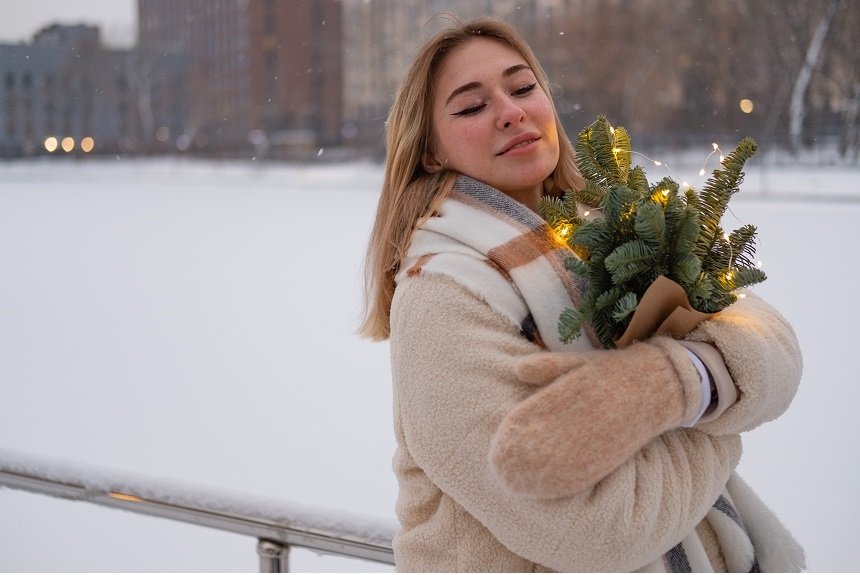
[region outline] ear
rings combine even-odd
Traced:
[[[436,173],[442,170],[444,166],[436,157],[434,153],[428,151],[423,153],[422,160],[422,164],[425,170],[429,173]]]

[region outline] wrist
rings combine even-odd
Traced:
[[[716,394],[712,379],[705,365],[697,355],[685,347],[685,351],[698,373],[701,393],[701,399],[699,407],[694,417],[688,421],[682,422],[682,427],[692,427],[697,423],[708,410],[712,408],[713,400]]]
[[[680,340],[681,345],[698,357],[702,362],[711,378],[712,390],[711,404],[697,423],[705,423],[715,420],[738,400],[738,392],[731,375],[719,350],[712,344],[696,341]]]

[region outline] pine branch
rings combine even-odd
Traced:
[[[580,202],[588,206],[594,207],[598,207],[603,204],[607,191],[606,189],[596,184],[590,180],[586,180],[585,187],[578,194]]]
[[[604,346],[611,348],[628,324],[644,292],[658,276],[665,275],[683,287],[692,305],[702,312],[717,312],[737,300],[736,290],[766,280],[766,274],[753,265],[756,228],[748,224],[725,236],[720,223],[732,195],[737,192],[742,181],[744,164],[756,151],[756,144],[749,138],[744,139],[713,173],[700,194],[689,188],[680,194],[678,183],[667,177],[652,185],[648,183],[644,168],[637,166],[631,167],[630,136],[624,128],[610,126],[605,117],[601,116],[581,132],[576,140],[577,164],[586,181],[582,190],[566,192],[562,199],[547,199],[540,204],[541,213],[577,256],[564,262],[568,272],[587,279],[586,291],[578,309],[567,309],[558,320],[561,339],[566,342],[580,336],[584,325],[589,324]],[[578,212],[578,203],[600,209],[602,217],[585,222]]]
[[[732,195],[737,192],[743,179],[742,169],[746,161],[756,153],[758,147],[751,138],[745,138],[738,145],[722,162],[723,169],[714,170],[711,178],[707,181],[700,194],[700,225],[704,229],[697,243],[696,253],[700,257],[705,258],[721,234],[720,222],[724,214]]]

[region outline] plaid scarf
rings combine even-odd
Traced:
[[[555,235],[553,231],[541,217],[503,193],[469,177],[460,175],[449,195],[436,213],[414,232],[408,253],[401,266],[399,277],[425,272],[447,275],[480,297],[500,313],[511,320],[526,338],[546,349],[554,351],[582,351],[595,348],[593,333],[585,329],[588,338],[582,337],[567,344],[561,343],[558,328],[559,317],[565,308],[574,307],[580,302],[584,284],[564,268],[564,260],[574,255]]]
[[[744,524],[726,488],[706,515],[705,520],[712,530],[721,556],[726,564],[719,566],[732,573],[757,573],[762,571],[756,556],[756,551]],[[671,573],[710,572],[715,571],[698,530],[694,530],[691,534],[667,552],[656,564],[652,564],[646,571],[653,571],[655,566]]]
[[[460,176],[439,210],[416,230],[397,277],[398,282],[409,276],[426,273],[441,274],[454,279],[512,322],[526,338],[551,351],[581,352],[600,348],[592,332],[565,345],[559,340],[558,319],[564,309],[578,305],[585,286],[563,267],[565,259],[573,255],[542,218],[500,191],[466,176]],[[741,518],[747,512],[763,524],[758,542],[767,548],[777,541],[793,540],[754,494],[735,475],[704,519],[713,531],[707,536],[711,545],[716,544],[728,570],[732,572],[759,572],[760,566],[755,547]],[[642,570],[676,572],[708,572],[714,570],[699,530],[694,530],[686,538]],[[795,571],[803,561],[799,547],[788,552],[766,552],[761,566],[778,571]],[[733,484],[741,484],[745,507],[738,511],[730,493]]]

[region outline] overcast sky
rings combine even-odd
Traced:
[[[0,43],[29,42],[37,30],[50,23],[77,24],[82,23],[100,26],[103,43],[117,47],[127,47],[133,44],[136,36],[137,6],[136,0],[0,0]]]

